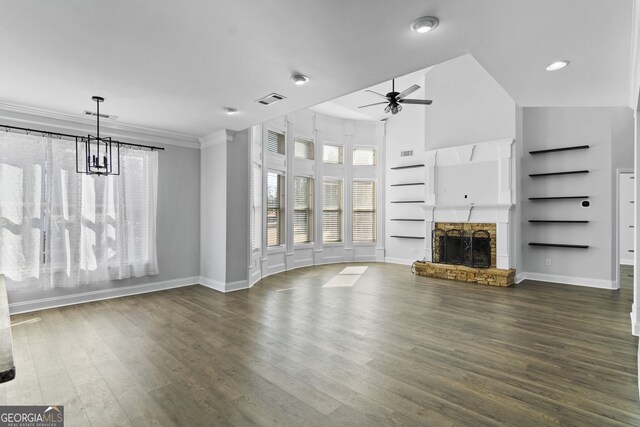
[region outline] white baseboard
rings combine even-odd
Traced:
[[[573,285],[605,289],[616,289],[615,281],[609,280],[586,278],[539,273],[524,272],[518,275],[521,278],[520,281],[525,280],[532,280]]]
[[[251,287],[249,284],[248,280],[243,280],[239,281],[231,282],[225,284],[225,292],[231,292],[241,290],[248,289]]]
[[[634,259],[632,258],[628,259],[620,259],[620,264],[625,265],[629,265],[633,266],[634,264]]]
[[[514,282],[517,284],[521,282],[526,279],[525,275],[527,274],[525,273],[518,273],[520,274],[516,274]]]
[[[399,264],[402,265],[411,265],[417,260],[411,259],[405,259],[397,258],[385,257],[384,260],[385,263]]]
[[[223,282],[205,277],[200,275],[198,283],[203,286],[220,292],[224,292],[225,290],[225,286],[224,282]]]
[[[59,307],[85,303],[140,294],[165,290],[198,284],[200,278],[196,277],[187,277],[187,278],[168,280],[166,281],[135,285],[90,291],[71,294],[9,304],[9,309],[11,314],[17,314],[30,312]]]
[[[223,293],[236,291],[239,290],[248,289],[254,284],[249,284],[248,280],[244,280],[226,283],[217,280],[211,279],[200,275],[199,284],[203,286]]]

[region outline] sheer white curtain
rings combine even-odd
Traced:
[[[39,140],[17,146],[14,141],[24,136],[8,133],[0,142],[0,153],[11,152],[27,151],[31,153],[19,168],[29,170],[35,168],[32,164],[40,158],[43,171],[40,225],[36,229],[40,234],[39,242],[27,246],[31,252],[35,253],[31,246],[39,247],[41,257],[18,256],[0,264],[0,273],[6,274],[11,288],[18,288],[39,286],[44,288],[71,287],[158,273],[156,253],[156,220],[158,163],[157,152],[121,148],[121,175],[104,177],[76,173],[75,142],[42,139],[44,147],[41,153],[32,153],[33,148],[41,146]],[[0,172],[0,201],[7,214],[0,210],[0,233],[6,233],[5,216],[10,215],[16,216],[16,206],[26,206],[19,198],[32,198],[36,185],[22,178],[22,191],[10,190],[14,185],[4,180]],[[16,246],[0,236],[0,255]],[[38,275],[14,274],[16,270],[39,271]],[[22,258],[29,268],[19,267]],[[0,171],[5,160],[3,154],[0,158]],[[20,230],[20,238],[25,241],[24,232]],[[30,213],[23,209],[22,218]]]
[[[47,140],[39,137],[1,132],[0,137],[0,273],[5,274],[8,279],[27,283],[31,285],[42,277],[43,237],[44,233],[43,224],[44,181],[46,160]]]

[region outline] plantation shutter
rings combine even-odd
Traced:
[[[314,143],[309,140],[296,138],[294,141],[294,154],[296,158],[300,158],[310,160],[314,160]]]
[[[342,242],[342,181],[325,181],[323,184],[323,242]]]
[[[284,191],[284,176],[279,174],[270,172],[267,179],[267,246],[279,246],[284,244],[284,211],[283,207]]]
[[[268,151],[275,153],[285,155],[285,134],[271,130],[268,130],[268,144],[267,142]]]
[[[262,216],[261,208],[262,192],[259,184],[261,180],[261,167],[255,163],[252,166],[251,185],[252,197],[251,232],[251,246],[252,250],[258,250],[262,244],[261,239],[261,214]]]
[[[312,198],[313,179],[306,177],[294,177],[294,243],[307,243],[312,241],[312,227],[313,221]]]
[[[354,181],[353,184],[353,242],[375,242],[376,238],[376,214],[375,209],[376,205],[375,188],[375,182],[371,181]]]

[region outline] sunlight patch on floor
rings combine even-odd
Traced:
[[[368,267],[366,266],[350,266],[352,267],[348,267],[344,268],[340,273],[337,274],[344,275],[357,275],[364,274]]]
[[[352,287],[358,281],[362,274],[366,271],[367,267],[365,266],[359,266],[355,267],[347,267],[345,268],[335,276],[323,285],[322,288]]]

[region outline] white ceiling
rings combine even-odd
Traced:
[[[62,2],[34,0],[0,0],[0,103],[37,108],[61,114],[80,115],[84,109],[94,110],[91,95],[105,96],[102,112],[119,116],[118,122],[199,137],[223,128],[238,130],[280,115],[305,108],[444,61],[470,52],[519,104],[557,106],[626,105],[630,89],[630,70],[632,0],[401,0],[325,0],[231,1],[189,0],[181,1],[69,0]],[[420,35],[409,31],[410,21],[425,14],[440,17],[440,25],[434,32]],[[274,91],[288,98],[267,108],[253,101]],[[561,57],[572,62],[567,69],[554,73],[544,72],[545,65]],[[297,88],[288,79],[294,70],[309,75],[311,83]],[[225,116],[223,107],[235,107],[241,112],[236,116]]]

